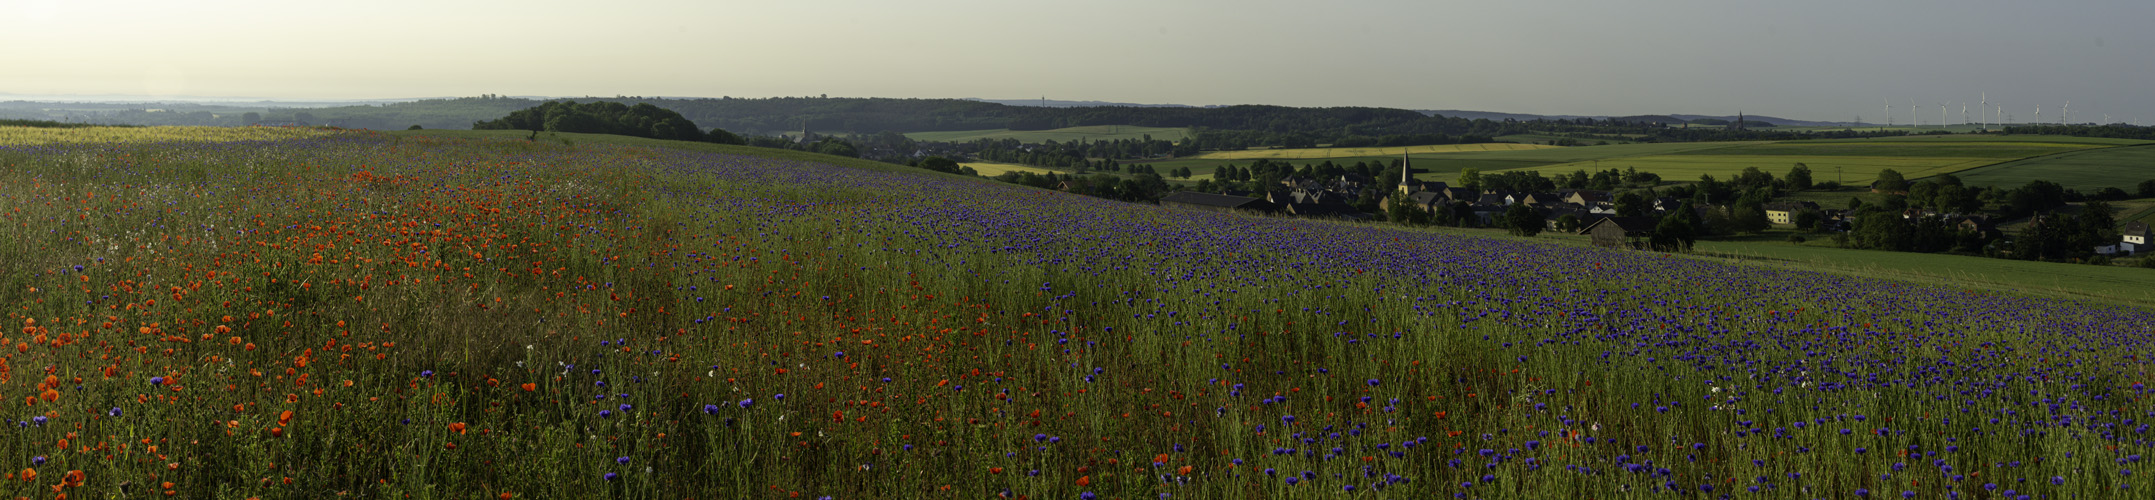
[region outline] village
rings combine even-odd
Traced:
[[[1478,189],[1413,178],[1410,159],[1401,158],[1399,180],[1378,199],[1375,213],[1355,204],[1381,185],[1367,176],[1350,173],[1328,178],[1288,177],[1260,192],[1230,191],[1219,193],[1176,191],[1158,200],[1162,206],[1199,210],[1242,212],[1275,216],[1432,224],[1459,227],[1507,229],[1516,234],[1556,233],[1588,235],[1596,246],[1655,250],[1652,238],[1661,221],[1687,205],[1688,198],[1641,195],[1652,190],[1553,189],[1541,192]],[[2010,253],[2009,239],[1997,216],[1976,211],[1948,212],[1926,207],[1894,207],[1901,227],[1879,227],[1907,233],[1931,232],[1941,239],[1960,240],[1955,248],[1968,253]],[[1855,231],[1859,218],[1852,209],[1824,207],[1813,201],[1775,200],[1758,205],[1764,220],[1743,230],[1752,233],[1772,227],[1791,228],[1853,246],[1846,239],[1866,235]],[[2122,224],[2116,235],[2081,241],[2094,256],[2125,256],[2148,252],[2151,230],[2145,222]],[[1733,204],[1689,203],[1694,221],[1727,221],[1738,215]],[[2022,229],[2056,223],[2053,214],[2036,214],[2028,218]],[[1529,220],[1538,227],[1528,232],[1514,222]],[[1532,215],[1516,219],[1514,207],[1523,207]],[[1406,214],[1389,213],[1396,207],[1405,209]]]

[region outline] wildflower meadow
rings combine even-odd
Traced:
[[[1713,498],[2134,498],[2148,495],[2150,311],[1626,252],[1360,225],[1163,209],[898,168],[857,168],[724,146],[662,147],[254,127],[193,135],[179,128],[0,131],[0,424],[0,496],[38,498]]]

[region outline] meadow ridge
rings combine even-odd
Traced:
[[[1393,156],[1420,154],[1435,154],[1496,151],[1519,151],[1556,148],[1553,146],[1510,143],[1474,143],[1391,147],[1353,147],[1245,150],[1241,151],[1214,151],[1188,157],[1186,159],[1217,160],[1253,160],[1257,159],[1294,160]]]
[[[1121,125],[1097,125],[1044,130],[1011,130],[1005,129],[906,133],[905,136],[913,140],[945,142],[971,142],[984,139],[1013,139],[1026,143],[1086,141],[1138,140],[1147,137],[1158,140],[1177,141],[1188,137],[1188,129],[1175,127],[1148,127]]]
[[[2151,311],[1511,239],[1166,209],[894,168],[839,167],[863,162],[729,146],[341,132],[220,143],[157,129],[75,129],[99,139],[0,146],[0,304],[9,305],[0,394],[10,398],[7,486],[24,496],[236,498],[347,494],[361,497],[1256,498],[1335,496],[1497,498],[2134,497],[2149,486],[2135,474],[2149,448]]]

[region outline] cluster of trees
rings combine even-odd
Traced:
[[[2003,134],[2033,134],[2149,140],[2155,140],[2155,127],[2149,127],[2123,124],[2090,125],[2081,124],[2077,125],[2022,125],[2003,127]]]
[[[562,100],[543,103],[538,106],[512,112],[500,119],[472,123],[473,130],[519,130],[620,135],[658,139],[740,144],[744,142],[740,137],[718,128],[706,133],[677,112],[647,104],[630,106],[612,102],[577,103],[573,101]]]
[[[1095,159],[1118,160],[1153,158],[1172,155],[1195,154],[1196,150],[1169,141],[1152,139],[1149,135],[1141,139],[1127,139],[1061,142],[1052,140],[1036,144],[1026,144],[1014,139],[981,139],[969,142],[953,143],[923,142],[922,147],[972,156],[987,161],[1022,164],[1054,168],[1074,168]]]
[[[2079,214],[2055,213],[2037,217],[2013,240],[2012,257],[2024,260],[2061,260],[2090,257],[2095,247],[2116,244],[2120,241],[2120,234],[2116,227],[2115,211],[2107,202],[2096,201],[2086,203]]]
[[[1128,177],[1105,174],[1083,175],[1034,174],[1029,172],[1007,172],[993,178],[1002,182],[1024,185],[1045,189],[1061,189],[1067,185],[1068,192],[1102,198],[1141,203],[1154,201],[1177,189],[1156,175],[1144,174]]]
[[[1375,136],[1355,134],[1338,130],[1292,130],[1288,131],[1236,130],[1201,128],[1193,131],[1192,135],[1180,144],[1177,154],[1191,154],[1207,150],[1238,150],[1262,147],[1293,148],[1309,148],[1322,146],[1341,147],[1389,147],[1423,145],[1467,144],[1495,142],[1490,136],[1466,135],[1448,135],[1441,133],[1403,134]]]

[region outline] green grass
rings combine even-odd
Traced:
[[[960,163],[960,166],[971,167],[983,177],[993,177],[1010,172],[1030,172],[1037,175],[1050,173],[1069,174],[1069,172],[1024,165],[1001,163],[979,162]]]
[[[1981,291],[1986,294],[2018,295],[2088,301],[2136,307],[2155,307],[2155,269],[1999,259],[1975,256],[1900,252],[1837,248],[1830,243],[1831,233],[1801,234],[1810,241],[1801,244],[1785,241],[1793,231],[1778,228],[1761,234],[1697,241],[1691,254],[1673,255],[1717,262],[1812,271],[1857,277],[1887,279],[1919,285]],[[1583,247],[1592,244],[1588,236],[1547,231],[1534,237],[1516,237],[1494,229],[1429,228],[1433,231],[1513,241],[1531,241]],[[1845,197],[1833,207],[1845,205]]]
[[[1833,141],[1793,141],[1787,142],[1754,144],[1720,149],[1671,153],[1672,156],[1698,155],[1725,156],[1785,156],[1835,158],[1841,157],[1948,158],[1968,158],[2013,159],[2059,153],[2092,147],[2087,145],[2033,142],[1889,141],[1861,142]]]
[[[1154,140],[1177,141],[1187,137],[1187,128],[1145,127],[1114,125],[1098,126],[1087,126],[1035,131],[1015,131],[1004,129],[961,131],[917,132],[904,134],[909,138],[919,141],[954,142],[969,142],[984,139],[1016,139],[1023,143],[1041,143],[1051,140],[1059,142],[1082,141],[1124,140],[1142,139],[1149,134]]]
[[[538,134],[536,142],[551,145],[601,144],[667,148],[762,157],[798,161],[808,161],[878,171],[903,171],[963,178],[968,177],[940,173],[877,161],[783,149],[652,139],[617,135],[543,132]],[[427,129],[412,131],[391,131],[382,133],[398,137],[428,137],[520,142],[531,135],[529,131],[503,130],[442,130]]]
[[[1939,136],[1925,137],[1770,142],[1706,143],[1718,146],[1650,150],[1639,145],[1609,146],[1605,148],[1630,148],[1639,155],[1607,155],[1521,169],[1559,175],[1580,169],[1635,168],[1660,175],[1666,181],[1685,182],[1707,174],[1725,179],[1753,166],[1781,176],[1799,162],[1811,167],[1815,180],[1839,180],[1853,184],[1868,183],[1882,170],[1894,169],[1910,180],[1946,173],[1956,173],[2018,159],[2107,147],[2118,141],[2042,136]],[[1563,151],[1600,149],[1605,147],[1567,148]]]
[[[10,305],[4,394],[19,411],[0,449],[19,495],[40,497],[72,469],[87,476],[70,498],[415,498],[990,498],[1280,498],[1369,497],[1668,498],[1765,475],[1784,493],[1846,498],[1858,487],[1936,499],[1951,491],[1981,496],[1980,483],[1907,480],[1942,462],[2047,498],[2121,497],[2122,457],[2146,451],[2125,420],[2143,412],[2137,358],[2147,312],[2005,298],[1775,269],[1698,264],[1692,257],[1518,244],[1582,238],[1445,238],[1370,224],[1297,221],[1166,210],[1009,186],[983,192],[924,173],[898,175],[811,164],[825,161],[907,173],[904,168],[786,151],[612,138],[446,132],[304,138],[215,147],[154,141],[0,151],[0,200],[0,301]],[[1911,275],[1931,283],[2034,283],[2051,266],[2001,278]],[[1761,249],[1742,262],[1827,268],[1841,253],[1815,264]],[[1946,369],[1983,386],[1920,387]],[[1941,462],[1894,458],[1917,445]],[[1616,472],[1649,460],[1666,474]],[[1296,487],[1261,471],[1314,478]],[[1387,473],[1413,479],[1370,492]]]
[[[2067,152],[2049,156],[2002,163],[1969,170],[1957,174],[1966,184],[2009,188],[2018,187],[2034,180],[2046,180],[2087,193],[2106,187],[2116,187],[2132,193],[2139,182],[2155,178],[2155,146],[2130,146]]]
[[[1787,233],[1772,231],[1759,241],[1700,241],[1693,249],[1700,256],[1737,262],[1904,281],[1922,285],[1975,290],[1993,294],[2015,294],[2099,302],[2142,307],[2155,307],[2155,269],[2012,260],[1970,256],[1845,249],[1830,246],[1829,235],[1805,235],[1812,240],[1802,245],[1780,241]]]

